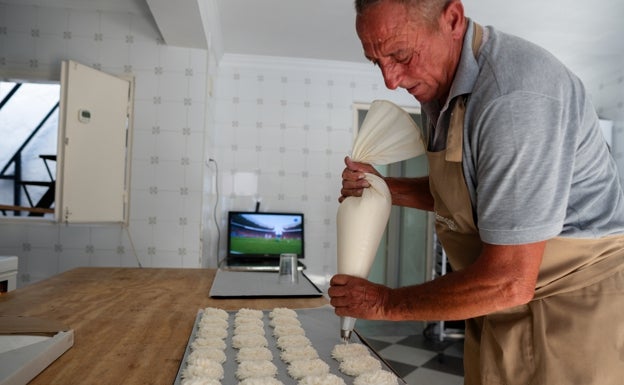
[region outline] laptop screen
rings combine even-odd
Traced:
[[[229,257],[256,258],[278,257],[283,253],[296,253],[300,259],[304,259],[304,215],[300,213],[247,212],[228,212],[228,223],[227,244]]]

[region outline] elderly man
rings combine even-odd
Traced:
[[[393,204],[435,211],[437,231],[454,272],[421,285],[393,289],[345,274],[332,277],[329,293],[337,315],[369,319],[408,320],[467,320],[464,361],[466,384],[621,384],[624,378],[624,198],[614,162],[601,135],[597,115],[580,80],[549,53],[532,44],[489,27],[482,27],[464,16],[461,0],[356,0],[356,27],[366,58],[379,67],[388,89],[404,88],[420,102],[429,122],[424,130],[430,171],[427,178],[384,178],[392,194]],[[369,165],[346,160],[340,202],[349,196],[359,196],[367,186],[363,172],[378,173]]]

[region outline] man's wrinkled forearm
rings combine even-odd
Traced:
[[[392,197],[392,204],[398,206],[409,207],[429,211],[433,211],[433,198],[430,192],[429,185],[429,178],[427,177],[412,178],[400,177],[386,177],[384,179],[390,189]]]

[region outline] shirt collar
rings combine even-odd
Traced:
[[[448,102],[458,96],[471,93],[477,80],[479,72],[479,66],[472,49],[472,43],[475,26],[473,21],[468,17],[468,27],[464,37],[463,46],[459,62],[457,68],[450,90],[445,109],[448,105]]]
[[[423,103],[422,107],[430,119],[437,119],[440,113],[447,109],[451,100],[458,96],[471,93],[479,74],[479,67],[472,50],[472,42],[474,30],[474,22],[469,18],[467,18],[468,22],[467,30],[464,37],[462,49],[459,62],[451,86],[448,97],[444,105],[440,105],[437,100],[427,103]]]

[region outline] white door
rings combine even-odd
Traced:
[[[57,220],[69,223],[102,222],[126,222],[127,214],[129,155],[129,133],[131,90],[130,82],[72,61],[64,61],[62,65],[61,80],[61,112],[59,130],[59,156],[56,197],[57,207]]]

